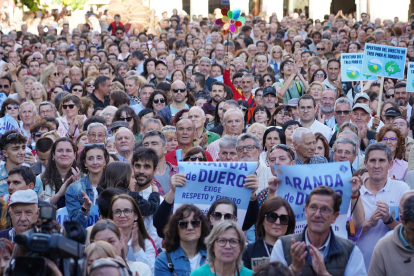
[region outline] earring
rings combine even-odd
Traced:
[[[55,160],[52,156],[52,161],[56,161]]]

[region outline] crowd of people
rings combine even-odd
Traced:
[[[238,33],[223,36],[222,27],[214,24],[215,15],[190,19],[174,11],[171,17],[165,16],[158,36],[136,28],[131,31],[121,23],[121,15],[116,15],[106,31],[97,32],[87,23],[75,28],[64,22],[61,27],[30,33],[25,25],[0,36],[0,117],[4,126],[19,126],[4,130],[0,138],[2,158],[0,166],[0,265],[6,276],[10,271],[10,263],[22,249],[15,245],[16,236],[31,228],[38,229],[40,207],[52,207],[59,211],[66,210],[69,220],[77,222],[87,230],[84,275],[204,275],[410,275],[414,268],[414,205],[413,96],[407,92],[407,65],[403,79],[385,78],[383,87],[379,81],[341,82],[341,53],[362,53],[367,43],[407,48],[406,64],[414,59],[414,13],[407,22],[375,19],[373,24],[368,13],[361,13],[361,21],[338,14],[326,15],[323,20],[308,18],[304,13],[278,18],[275,14],[267,18],[245,14],[245,22]],[[187,177],[178,170],[181,149],[183,162],[257,162],[256,173],[246,176],[243,186],[252,192],[244,221],[239,221],[237,207],[230,194],[213,202],[206,214],[190,201],[173,212],[176,188],[187,186]],[[304,205],[307,227],[295,233],[297,218],[288,201],[278,195],[278,187],[283,181],[277,177],[274,166],[303,166],[331,162],[350,162],[352,191],[347,227],[348,238],[337,236],[331,228],[339,214],[343,198],[330,187],[320,186],[313,189]],[[61,275],[54,262],[46,261],[52,275]],[[55,233],[61,233],[61,226],[56,225]]]

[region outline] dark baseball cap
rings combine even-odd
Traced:
[[[275,88],[274,88],[270,86],[269,87],[265,87],[263,90],[263,97],[269,94],[271,94],[275,96],[276,98],[276,93],[277,95]]]
[[[161,60],[158,60],[155,64],[155,68],[160,64],[164,65],[164,66],[168,67],[165,61]]]
[[[129,124],[125,121],[117,121],[113,123],[111,129],[112,132],[116,131],[118,128],[123,127],[129,128]]]
[[[396,117],[401,116],[402,116],[402,115],[399,109],[397,108],[392,107],[388,108],[385,112],[384,116]]]

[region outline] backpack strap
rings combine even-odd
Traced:
[[[172,260],[170,254],[166,251],[165,251],[168,263],[167,265],[169,270],[171,274],[174,272],[174,263],[173,265]]]

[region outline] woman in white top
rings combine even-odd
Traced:
[[[127,264],[129,268],[133,273],[138,272],[140,276],[151,276],[152,274],[151,270],[147,264],[140,262],[133,261],[127,260],[125,250],[125,243],[120,231],[113,221],[106,219],[104,219],[97,222],[92,229],[90,238],[91,244],[87,247],[86,251],[87,257],[87,270],[89,273],[89,267],[95,260],[106,257],[110,257],[118,259],[122,259],[123,262]]]
[[[154,265],[157,252],[153,241],[148,234],[146,230],[141,212],[135,200],[131,196],[124,194],[117,195],[112,198],[111,204],[109,209],[110,211],[108,215],[122,231],[123,234],[128,242],[128,250],[127,259],[130,260],[133,258],[137,261],[145,263],[149,265],[152,272],[154,269]]]
[[[36,184],[43,187],[40,197],[41,199],[49,202],[53,205],[57,205],[58,208],[65,207],[65,196],[66,189],[71,183],[80,179],[80,170],[76,166],[76,162],[77,150],[76,146],[72,140],[66,137],[62,137],[56,141],[52,147],[48,163],[44,172],[36,177]]]

